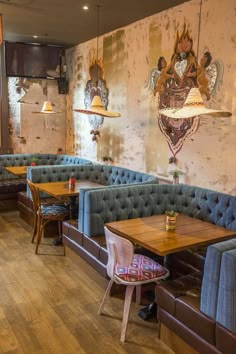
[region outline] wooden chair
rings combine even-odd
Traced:
[[[35,254],[38,254],[38,248],[41,241],[43,232],[46,225],[51,221],[58,221],[58,225],[59,237],[63,236],[62,235],[62,221],[66,219],[69,215],[69,211],[67,207],[62,205],[54,204],[50,204],[42,205],[41,203],[39,191],[37,187],[29,180],[26,181],[30,189],[33,201],[34,221],[32,240],[33,244],[36,236],[36,243]]]
[[[127,327],[132,296],[134,288],[136,287],[136,303],[140,303],[141,297],[141,285],[153,282],[157,282],[168,277],[170,272],[165,268],[153,260],[145,256],[138,254],[134,254],[134,249],[132,244],[130,241],[115,234],[105,227],[105,232],[108,254],[107,274],[111,278],[107,288],[98,312],[99,316],[102,312],[106,298],[110,295],[110,291],[113,283],[122,284],[127,285],[123,312],[123,316],[121,328],[121,335],[120,339],[123,343],[125,340]]]

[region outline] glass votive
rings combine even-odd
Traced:
[[[175,231],[176,225],[176,216],[172,216],[166,215],[166,230],[169,231]]]

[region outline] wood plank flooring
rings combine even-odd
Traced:
[[[46,240],[47,244],[40,245],[39,251],[40,255],[34,255],[35,245],[31,244],[31,228],[20,219],[17,211],[0,213],[0,353],[16,354],[27,353],[47,354],[51,353],[60,354],[88,353],[95,354],[113,354],[117,353],[146,354],[157,353],[162,354],[173,353],[157,337],[157,326],[156,322],[143,321],[136,314],[141,307],[132,302],[130,319],[127,332],[127,341],[124,345],[119,342],[123,304],[123,300],[112,296],[105,306],[105,315],[98,316],[97,312],[108,281],[102,277],[78,256],[79,262],[74,263],[67,257],[62,256],[63,252],[62,247],[51,246],[51,240]]]

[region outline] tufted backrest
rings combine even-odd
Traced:
[[[221,242],[208,246],[207,251],[204,267],[203,279],[201,291],[201,295],[200,310],[209,317],[216,320],[216,315],[218,298],[219,282],[222,257],[224,253],[230,250],[236,249],[236,239],[232,239],[225,241]]]
[[[236,197],[234,196],[198,187],[191,186],[185,185],[176,185],[176,211],[202,220],[207,221],[226,228],[232,230],[236,230]]]
[[[144,173],[134,171],[120,167],[113,166],[99,165],[83,165],[81,166],[71,165],[68,163],[69,166],[48,166],[42,167],[38,166],[31,171],[33,171],[31,174],[32,178],[37,178],[38,183],[43,182],[48,182],[56,180],[61,181],[67,180],[73,172],[75,178],[80,179],[88,179],[95,182],[105,185],[137,184],[148,182],[154,183],[159,181],[154,176]]]
[[[9,166],[30,166],[32,158],[38,158],[37,165],[69,165],[73,165],[92,164],[90,160],[83,159],[77,156],[62,155],[52,154],[9,154],[5,155],[0,155],[0,180],[16,178],[14,175],[5,171],[4,167]]]
[[[0,155],[0,180],[11,179],[18,178],[5,170],[4,167],[15,166],[29,166],[30,164],[30,156],[32,157],[36,157],[36,155],[24,154],[8,154],[4,155]]]
[[[147,185],[143,184],[134,186],[130,185],[125,188],[124,187],[107,189],[87,190],[85,194],[82,193],[80,197],[79,230],[89,236],[104,234],[104,224],[108,222],[162,214],[167,210],[174,210],[181,213],[222,226],[231,230],[236,230],[236,197],[198,187],[183,185],[153,185],[151,184]]]
[[[28,169],[27,178],[36,183],[43,183],[57,181],[68,181],[72,173],[76,179],[87,180],[98,183],[104,186],[117,186],[121,184],[128,184],[133,183],[137,184],[144,183],[158,183],[158,180],[153,176],[148,174],[137,172],[119,167],[110,166],[102,165],[87,165],[75,166],[77,165],[60,166],[56,166],[32,167]]]
[[[236,249],[234,249],[223,253],[220,271],[219,287],[218,294],[217,310],[216,317],[216,321],[233,333],[236,334]]]

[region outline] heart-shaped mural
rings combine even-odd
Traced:
[[[183,72],[184,73],[187,66],[187,61],[185,58],[184,60],[178,61],[175,63],[174,68],[176,72],[180,78],[183,76]]]

